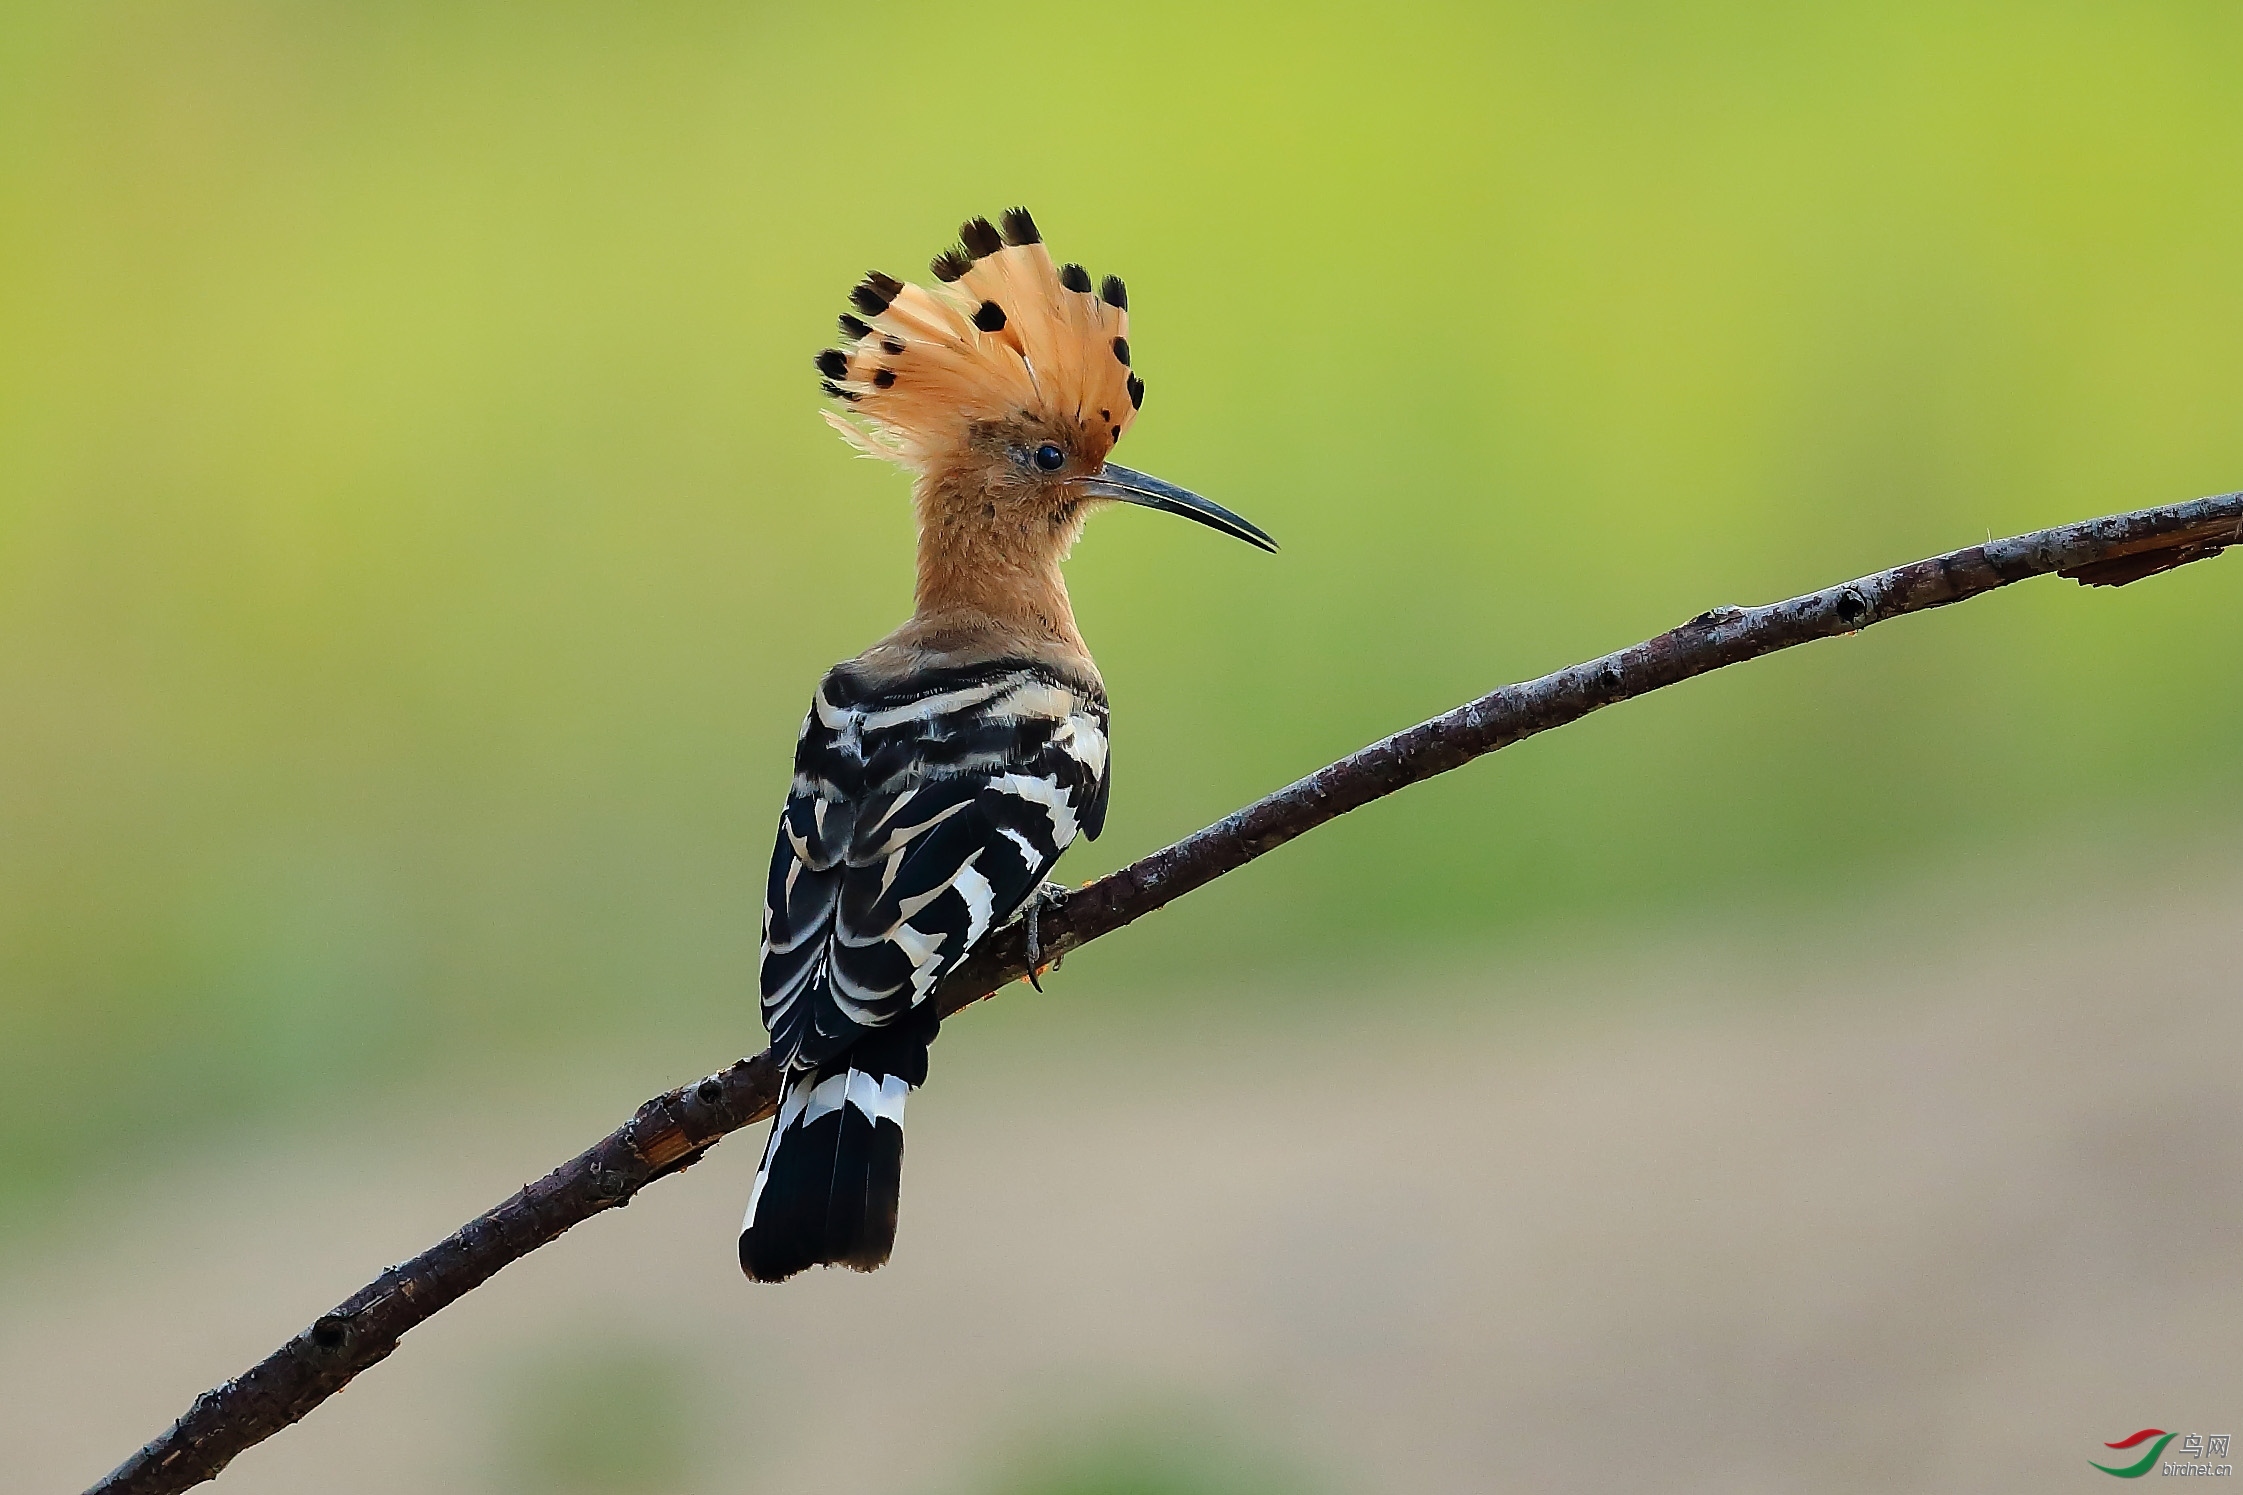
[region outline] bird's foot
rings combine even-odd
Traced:
[[[1039,928],[1040,916],[1045,907],[1062,905],[1065,901],[1069,891],[1063,884],[1047,881],[1040,884],[1028,899],[1025,911],[1025,950],[1028,967],[1028,979],[1036,991],[1042,992],[1040,977],[1045,969],[1057,969],[1063,957],[1055,957],[1047,967],[1043,962]]]

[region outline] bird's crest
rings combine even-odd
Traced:
[[[853,310],[838,319],[846,345],[821,351],[816,360],[826,394],[845,402],[849,418],[829,410],[827,420],[860,450],[920,473],[966,439],[975,426],[1025,417],[1078,427],[1090,461],[1100,460],[1133,422],[1145,385],[1129,368],[1127,293],[1121,279],[1108,275],[1097,289],[1081,265],[1055,267],[1028,210],[1014,207],[995,226],[985,218],[970,219],[961,227],[961,242],[931,262],[937,285],[923,288],[874,271],[850,292]]]

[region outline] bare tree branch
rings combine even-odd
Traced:
[[[1065,897],[1040,915],[1041,954],[1047,961],[1121,927],[1319,825],[1409,785],[1602,708],[1758,656],[1966,599],[2035,576],[2056,572],[2090,585],[2120,585],[2243,544],[2243,492],[2063,526],[1962,549],[1764,607],[1714,609],[1641,644],[1488,695],[1377,742]],[[91,1489],[104,1495],[158,1495],[210,1480],[237,1454],[298,1420],[396,1347],[401,1336],[503,1268],[600,1211],[626,1204],[646,1184],[689,1167],[723,1136],[773,1113],[780,1078],[767,1052],[649,1101],[620,1129],[407,1262],[393,1266],[243,1375],[201,1395],[177,1422]],[[1017,923],[992,934],[935,993],[945,1016],[1026,975],[1025,930]]]

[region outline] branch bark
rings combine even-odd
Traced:
[[[1716,608],[1646,642],[1490,694],[1364,748],[1076,892],[1041,913],[1042,958],[1051,960],[1126,925],[1313,828],[1385,795],[1602,708],[1761,655],[1960,601],[2039,575],[2057,573],[2091,585],[2122,585],[2243,543],[2243,492],[2100,518],[1953,551],[1764,607]],[[722,1137],[773,1113],[780,1078],[767,1052],[644,1103],[626,1125],[405,1263],[390,1268],[242,1375],[200,1395],[179,1420],[93,1487],[89,1495],[149,1495],[178,1491],[214,1477],[234,1456],[296,1421],[396,1348],[402,1335],[518,1259],[601,1211],[627,1204],[642,1187],[689,1167]],[[934,994],[945,1016],[1027,974],[1024,928],[1018,923],[991,934]]]

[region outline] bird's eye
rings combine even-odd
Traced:
[[[1033,459],[1037,467],[1047,472],[1056,471],[1065,464],[1065,453],[1055,444],[1046,443],[1037,448],[1033,454]]]

